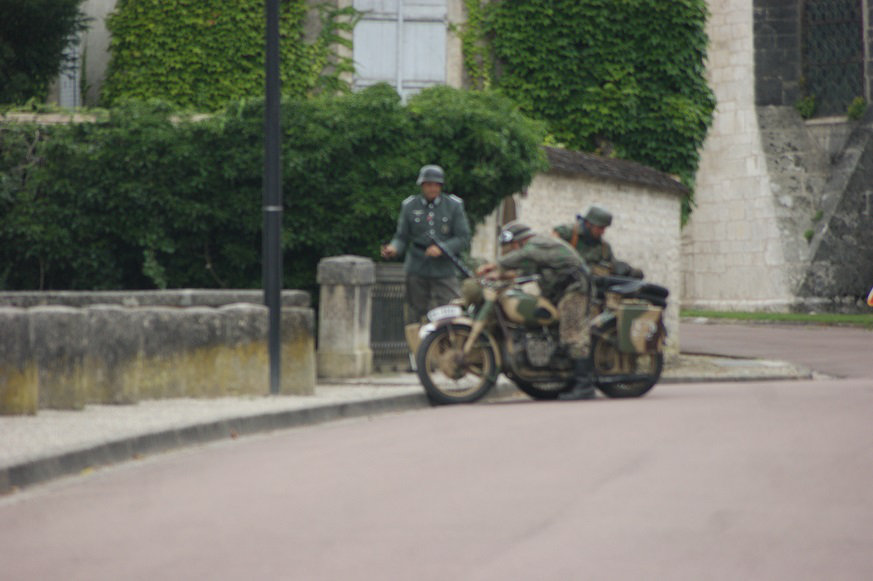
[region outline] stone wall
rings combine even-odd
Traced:
[[[683,303],[685,307],[727,310],[854,310],[873,280],[864,215],[870,161],[866,156],[870,122],[848,122],[845,117],[804,121],[793,106],[803,94],[801,72],[800,3],[780,0],[725,0],[710,3],[708,75],[718,102],[714,122],[703,148],[697,179],[694,211],[683,233]]]
[[[617,258],[643,270],[647,280],[668,287],[671,292],[666,318],[669,334],[668,353],[678,350],[678,310],[681,294],[680,253],[680,204],[686,188],[664,174],[631,162],[602,158],[588,154],[548,149],[552,170],[537,176],[525,193],[514,196],[517,217],[537,231],[547,233],[556,225],[571,222],[590,205],[595,204],[605,207],[613,213],[615,219],[604,237],[612,246]],[[497,254],[496,241],[497,224],[504,222],[498,211],[477,227],[471,250],[472,258],[493,261]]]
[[[146,293],[134,293],[151,306],[125,306],[107,303],[72,306],[52,304],[19,307],[0,304],[0,414],[34,414],[39,409],[80,409],[87,404],[131,404],[143,399],[178,397],[212,397],[234,395],[268,395],[269,381],[267,341],[268,309],[260,304],[241,302],[216,306],[153,306],[168,297],[157,290],[149,301]],[[281,334],[281,394],[307,395],[315,392],[315,318],[306,296],[307,306],[282,307]],[[187,293],[193,304],[215,302],[216,294],[207,292],[200,300]],[[3,293],[0,298],[12,294],[18,299],[34,293]],[[300,301],[296,293],[289,300]]]
[[[750,0],[722,0],[708,3],[712,15],[706,27],[710,40],[708,76],[718,102],[713,124],[703,147],[695,192],[695,207],[683,234],[683,305],[690,307],[735,310],[785,309],[791,301],[791,294],[785,274],[786,264],[765,157],[762,146],[755,103],[753,13]]]

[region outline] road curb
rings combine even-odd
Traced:
[[[181,448],[277,430],[315,425],[332,421],[432,407],[423,392],[375,397],[351,401],[335,402],[281,411],[256,413],[215,420],[208,420],[133,436],[123,437],[86,448],[57,453],[0,468],[0,494],[93,469]],[[662,377],[661,384],[706,383],[729,381],[768,381],[812,379],[814,373],[791,366],[793,372],[770,375],[752,374],[744,376],[733,373],[718,377],[710,375],[692,373],[678,377]],[[486,398],[492,401],[518,396],[521,392],[508,381],[500,381]]]
[[[67,452],[24,462],[0,469],[0,493],[6,493],[25,487],[92,469],[176,449],[270,431],[313,425],[344,419],[430,407],[427,397],[423,394],[405,394],[368,400],[327,404],[306,408],[205,422],[112,441],[86,449]]]

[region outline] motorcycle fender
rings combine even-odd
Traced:
[[[472,318],[466,316],[449,319],[445,319],[438,321],[429,323],[421,327],[418,335],[422,342],[426,336],[440,328],[450,325],[462,327],[472,328],[474,322]],[[498,370],[502,369],[502,352],[495,338],[489,333],[483,330],[481,334],[489,343],[495,356],[496,365]]]

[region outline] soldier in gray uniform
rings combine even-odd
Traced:
[[[608,210],[596,205],[591,205],[584,215],[576,215],[576,222],[556,226],[553,230],[553,235],[567,241],[579,254],[595,275],[604,276],[612,274],[637,278],[643,278],[642,270],[632,267],[625,262],[617,260],[609,243],[602,238],[606,230],[612,224],[613,216]]]
[[[417,328],[431,308],[448,303],[459,295],[458,273],[452,263],[430,239],[428,235],[433,235],[451,252],[457,256],[468,247],[471,235],[462,200],[455,195],[441,193],[444,182],[444,170],[438,165],[425,165],[420,170],[417,182],[421,189],[421,194],[410,196],[403,201],[394,236],[390,243],[381,248],[382,258],[391,259],[405,254],[404,267],[406,275],[406,299],[409,309],[407,321],[407,338],[413,351],[417,345]]]
[[[513,222],[506,225],[500,235],[501,250],[503,254],[496,264],[485,264],[477,270],[477,275],[505,279],[536,274],[540,275],[540,284],[542,295],[558,306],[560,339],[575,363],[575,379],[571,390],[559,395],[559,399],[591,399],[595,397],[595,389],[591,378],[592,364],[589,356],[590,346],[590,336],[588,328],[588,279],[583,270],[583,261],[574,248],[562,240],[535,233],[526,225],[519,222]]]

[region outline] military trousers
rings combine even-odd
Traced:
[[[459,296],[460,290],[460,284],[456,276],[437,278],[423,277],[409,274],[406,277],[406,324],[425,322],[427,312],[431,309],[448,303]]]
[[[589,311],[589,300],[587,291],[573,289],[566,292],[558,302],[559,322],[559,334],[561,344],[565,346],[570,357],[577,359],[589,357],[590,342],[589,322],[591,318]]]

